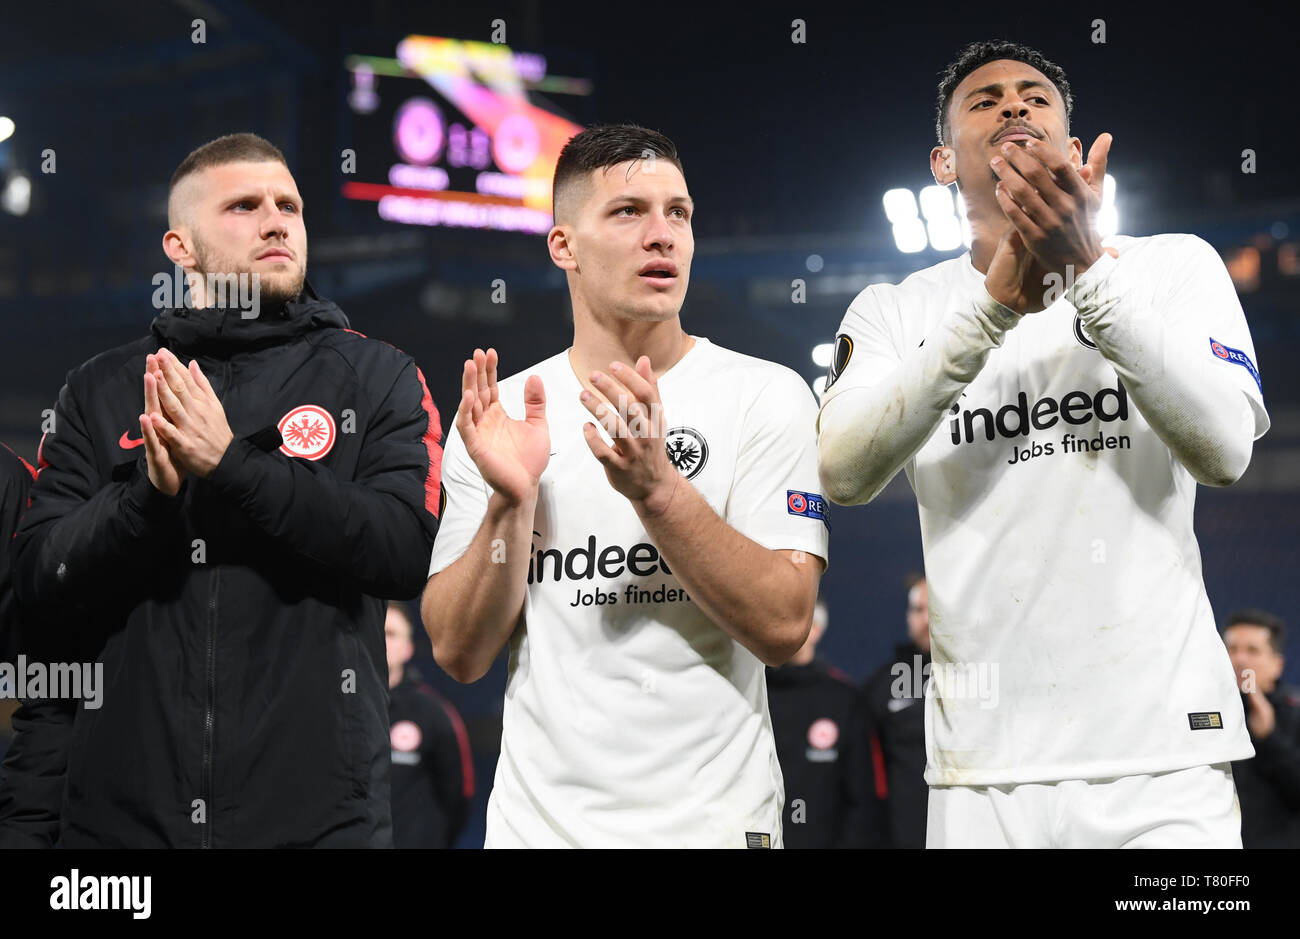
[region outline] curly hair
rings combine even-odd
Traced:
[[[961,50],[956,58],[945,70],[939,84],[935,127],[939,145],[947,143],[948,119],[947,112],[953,93],[962,80],[977,68],[995,60],[1013,60],[1028,64],[1042,73],[1055,85],[1064,102],[1068,130],[1073,104],[1069,83],[1062,68],[1044,57],[1039,51],[1024,45],[1003,40],[972,43]]]

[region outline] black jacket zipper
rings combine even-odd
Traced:
[[[202,831],[202,848],[211,848],[211,828],[213,811],[213,759],[216,685],[215,664],[215,653],[217,618],[217,599],[219,587],[219,570],[210,571],[211,579],[208,606],[206,646],[206,686],[201,793],[204,809],[204,821]]]
[[[216,678],[215,655],[219,582],[219,570],[214,568],[211,572],[211,583],[208,600],[206,646],[206,689],[201,784],[204,815],[201,842],[201,848],[212,848],[211,826],[214,811],[213,798],[213,773]],[[224,403],[225,392],[229,389],[232,375],[231,363],[227,361],[224,365],[224,379],[217,398]]]

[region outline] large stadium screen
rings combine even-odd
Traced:
[[[579,101],[592,93],[587,79],[548,75],[544,56],[515,50],[500,44],[411,34],[398,43],[395,58],[355,55],[344,60],[351,77],[347,103],[354,116],[354,139],[379,151],[358,153],[355,178],[342,186],[345,199],[375,203],[379,217],[396,223],[546,233],[552,225],[551,180],[560,149],[582,126],[563,116],[557,100]]]

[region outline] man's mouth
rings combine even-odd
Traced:
[[[667,285],[675,282],[678,274],[677,264],[669,260],[661,259],[649,262],[642,267],[639,273],[639,277],[653,282],[657,285]]]
[[[1040,139],[1037,134],[1022,126],[1017,126],[1007,129],[999,133],[992,141],[995,146],[999,146],[1004,143],[1009,142],[1022,142],[1032,139]]]
[[[257,256],[257,260],[283,260],[288,261],[292,260],[292,255],[285,249],[271,249]]]

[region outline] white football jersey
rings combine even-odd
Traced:
[[[534,373],[543,380],[552,453],[541,481],[523,617],[511,640],[500,757],[488,810],[486,847],[532,846],[780,847],[784,790],[769,716],[763,663],[703,614],[662,558],[628,500],[613,488],[583,437],[582,426],[595,420],[578,399],[582,389],[565,351],[498,383],[501,403],[511,417],[522,418],[524,380]],[[721,348],[697,336],[693,347],[659,379],[669,456],[713,509],[738,532],[770,550],[799,550],[827,559],[828,524],[818,486],[814,396],[806,382],[788,368]],[[442,471],[446,502],[432,556],[431,575],[464,555],[485,514],[490,492],[454,428],[446,443]]]
[[[929,594],[933,670],[926,700],[927,783],[980,786],[1155,773],[1252,757],[1236,682],[1206,594],[1192,521],[1196,482],[1140,414],[1110,362],[1099,353],[1066,296],[1014,324],[928,440],[904,467],[917,497]],[[1127,315],[1161,317],[1170,343],[1150,355],[1178,354],[1195,376],[1221,369],[1252,403],[1256,439],[1268,428],[1250,333],[1227,272],[1210,247],[1190,234],[1108,240],[1120,251],[1106,286],[1122,292]],[[985,281],[966,254],[913,274],[898,285],[872,285],[852,302],[837,337],[836,375],[821,403],[887,379],[907,352],[931,337],[945,315],[970,305]]]

